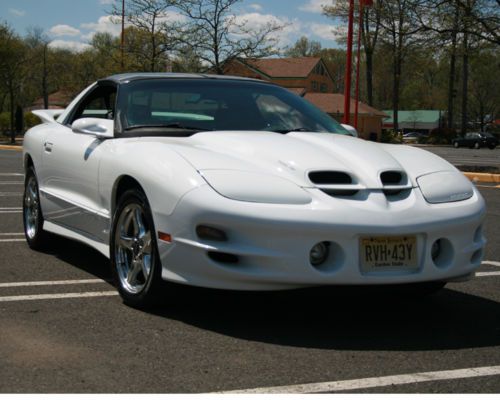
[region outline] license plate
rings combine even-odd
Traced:
[[[417,251],[417,241],[416,236],[382,236],[364,237],[360,238],[360,259],[362,270],[370,272],[384,270],[410,270],[418,268]]]

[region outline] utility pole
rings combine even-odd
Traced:
[[[125,0],[122,0],[122,10],[121,29],[121,71],[124,72],[124,50],[125,32],[124,28],[125,26]]]
[[[350,95],[351,89],[352,55],[353,29],[354,0],[349,0],[349,12],[348,27],[347,50],[347,55],[345,75],[344,102],[344,113],[343,124],[349,124],[350,116]]]

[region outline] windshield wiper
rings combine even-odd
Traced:
[[[139,129],[150,128],[156,128],[177,129],[195,131],[210,131],[213,129],[209,129],[205,128],[186,125],[176,122],[174,123],[165,124],[149,125],[135,125],[125,128],[126,131]]]
[[[282,129],[272,130],[273,132],[280,133],[284,134],[292,132],[311,132],[311,129],[303,128],[305,127],[299,127],[295,128],[287,129]]]

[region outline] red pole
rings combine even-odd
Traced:
[[[360,56],[361,38],[363,26],[363,0],[359,0],[359,25],[358,30],[357,53],[357,59],[356,74],[355,97],[355,102],[354,123],[354,127],[357,131],[358,127],[358,121],[359,99],[359,87],[360,65]]]
[[[353,28],[354,1],[355,0],[349,0],[349,14],[348,27],[347,50],[346,69],[345,78],[344,101],[344,113],[343,124],[349,124],[350,114],[350,102],[351,80],[352,54]]]

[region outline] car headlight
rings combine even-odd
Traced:
[[[223,196],[231,199],[249,202],[279,204],[306,204],[310,203],[312,199],[307,192],[292,182],[280,177],[266,174],[243,171],[227,170],[205,170],[199,172],[213,189]]]
[[[435,204],[440,203],[453,202],[465,200],[471,198],[473,194],[473,187],[471,183],[464,175],[457,171],[442,171],[440,172],[432,173],[418,177],[417,182],[423,195],[427,202]]]

